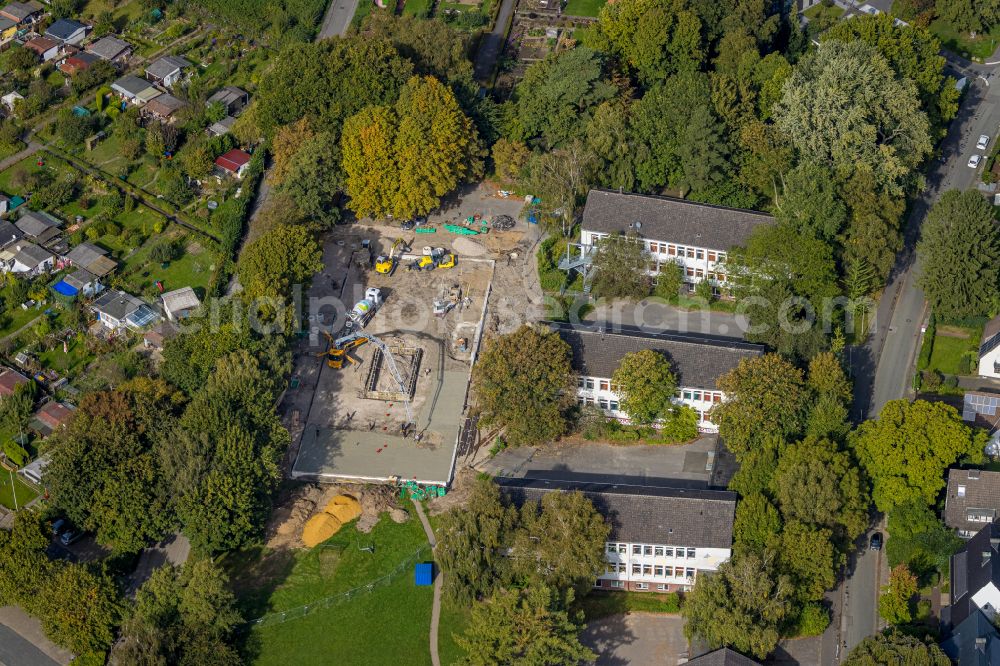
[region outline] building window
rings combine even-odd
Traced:
[[[609,408],[609,404],[608,400],[602,398],[598,400],[599,405],[601,409],[606,410]]]
[[[957,489],[957,493],[958,497],[965,497],[966,491],[966,487],[963,485],[959,485]]]
[[[649,249],[650,253],[654,253],[655,254],[660,253],[660,243],[650,241],[649,245]]]
[[[721,261],[725,261],[727,257],[727,253],[725,252],[719,252],[718,255],[718,261],[723,262]]]
[[[674,555],[674,549],[670,547],[666,547],[665,549],[665,553],[664,553],[666,557],[673,557]]]
[[[655,547],[655,555],[661,558],[664,554],[664,549],[662,546],[659,546]]]
[[[642,546],[637,544],[632,546],[632,554],[635,555],[641,555],[642,551]]]
[[[667,585],[665,584],[658,584],[656,589],[659,591],[666,591],[667,589]]]
[[[611,583],[611,587],[616,588],[622,588],[624,584],[623,581],[619,580],[612,580]]]
[[[608,563],[606,566],[605,573],[609,574],[613,574],[617,572],[617,565],[614,563]]]
[[[621,384],[612,383],[611,382],[610,387],[611,392],[612,392],[620,394],[621,392]]]
[[[644,583],[636,583],[636,589],[641,590],[647,590],[648,588],[648,584]]]
[[[619,574],[626,574],[627,572],[627,565],[624,563],[618,563],[618,567],[617,569]]]
[[[583,377],[581,376],[582,377],[578,377],[578,388],[584,388],[585,384],[584,381],[585,381]]]
[[[694,548],[687,548],[686,553],[686,557],[690,559],[691,558],[695,558],[696,556],[696,549]]]
[[[593,390],[594,388],[594,379],[589,377],[585,379],[585,388],[588,390]]]
[[[668,256],[676,256],[677,252],[677,250],[676,246],[668,244],[666,252],[667,252]]]
[[[686,568],[685,571],[685,576],[688,578],[693,579],[695,576],[695,569],[693,568]]]
[[[627,552],[627,544],[618,544],[618,553],[621,554],[626,554]]]
[[[652,574],[652,566],[650,565],[643,565],[642,570],[642,575],[647,576],[651,576]]]
[[[693,400],[698,401],[702,400],[702,392],[698,390],[695,390],[691,392],[692,398]]]
[[[653,555],[653,547],[649,545],[645,545],[647,546],[644,546],[644,555],[650,556]]]
[[[610,389],[610,384],[609,380],[605,380],[601,379],[599,383],[600,390],[605,391],[611,390]]]
[[[715,252],[710,250],[707,254],[708,259],[710,262],[714,262],[717,260],[717,256]]]
[[[607,552],[610,553],[616,553],[617,551],[617,544],[613,543],[607,543]]]
[[[578,396],[576,401],[578,405],[582,406],[586,406],[586,400],[583,396]]]
[[[712,396],[712,402],[715,403],[721,403],[723,399],[723,394],[720,392],[714,392]]]
[[[693,399],[693,395],[691,391],[689,390],[684,390],[682,393],[682,398],[683,400],[687,400],[689,401]]]
[[[641,573],[641,565],[636,564],[632,564],[632,575],[640,575]]]
[[[664,574],[664,567],[661,565],[657,565],[654,569],[655,575],[658,577],[662,577]]]
[[[689,258],[695,258],[695,252],[694,248],[686,248],[686,256]]]
[[[695,270],[696,277],[700,278],[704,278],[705,274],[704,270],[700,268],[699,268]]]
[[[695,274],[693,268],[691,267],[687,267],[685,271],[687,277],[691,277],[693,278]]]
[[[696,256],[698,260],[704,259],[704,251],[700,249],[698,249],[696,253]]]
[[[620,407],[619,401],[614,400],[609,401],[609,406],[612,411],[619,411]]]

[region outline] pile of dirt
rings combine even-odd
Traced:
[[[393,520],[398,523],[405,522],[408,518],[408,514],[397,505],[397,492],[395,488],[390,486],[373,485],[365,487],[359,498],[362,506],[362,512],[357,524],[358,532],[369,533],[377,523],[382,513],[388,512]]]
[[[468,237],[460,236],[452,240],[452,248],[458,255],[460,260],[462,256],[477,257],[483,256],[487,250],[478,242]]]
[[[431,515],[439,515],[457,507],[466,506],[476,481],[477,471],[467,467],[457,469],[453,482],[446,495],[442,497],[435,497],[427,503],[428,511]]]
[[[357,499],[361,506],[357,529],[364,533],[370,532],[378,521],[381,514],[388,513],[390,518],[399,524],[409,519],[408,513],[397,505],[395,490],[392,486],[348,484],[321,485],[316,484],[305,484],[292,487],[279,498],[276,509],[272,513],[265,532],[266,548],[273,549],[305,547],[302,537],[304,527],[311,517],[328,507],[337,495],[346,495]],[[349,521],[353,516],[344,515]]]

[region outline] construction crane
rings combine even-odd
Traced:
[[[376,272],[387,275],[391,274],[397,265],[396,251],[398,247],[401,252],[407,251],[403,238],[397,238],[392,245],[388,255],[383,254],[378,257],[375,262],[375,268]]]
[[[327,366],[336,369],[342,369],[345,357],[351,364],[358,364],[356,360],[350,357],[347,352],[365,344],[371,344],[380,350],[391,375],[400,393],[405,396],[404,403],[408,424],[414,423],[410,405],[409,391],[406,385],[406,381],[398,367],[388,345],[378,338],[369,334],[356,331],[335,339],[327,332],[326,335],[330,342],[328,350],[319,355],[327,357]]]

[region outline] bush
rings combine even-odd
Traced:
[[[928,367],[933,349],[933,343],[936,332],[936,319],[933,313],[929,317],[928,325],[923,339],[917,361],[917,370],[923,370]]]
[[[818,603],[808,603],[802,609],[796,619],[796,623],[794,629],[794,636],[798,637],[817,636],[821,635],[826,629],[830,621],[829,613],[825,607]]]
[[[23,467],[26,462],[28,461],[29,455],[27,451],[13,440],[11,439],[4,443],[4,452],[9,460],[19,467]]]
[[[952,389],[958,387],[958,377],[950,375],[945,378],[943,383],[946,388]]]
[[[657,276],[654,288],[654,295],[669,301],[676,300],[683,283],[683,270],[679,264],[671,262],[661,265],[659,274]]]
[[[936,370],[926,370],[922,372],[921,379],[921,383],[924,389],[928,391],[936,391],[941,387],[943,378],[942,374]]]
[[[965,354],[959,359],[958,368],[958,373],[961,375],[969,375],[972,370],[972,359],[969,354]]]

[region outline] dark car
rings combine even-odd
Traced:
[[[881,551],[883,544],[883,535],[879,532],[877,532],[872,535],[870,542],[870,550]]]
[[[59,537],[60,543],[64,546],[68,546],[79,540],[84,534],[80,531],[70,528]]]
[[[68,521],[64,518],[59,518],[53,522],[52,527],[52,535],[56,537],[60,536],[69,526]]]
[[[403,230],[412,230],[416,226],[416,222],[413,220],[405,220],[400,223],[400,228]]]

